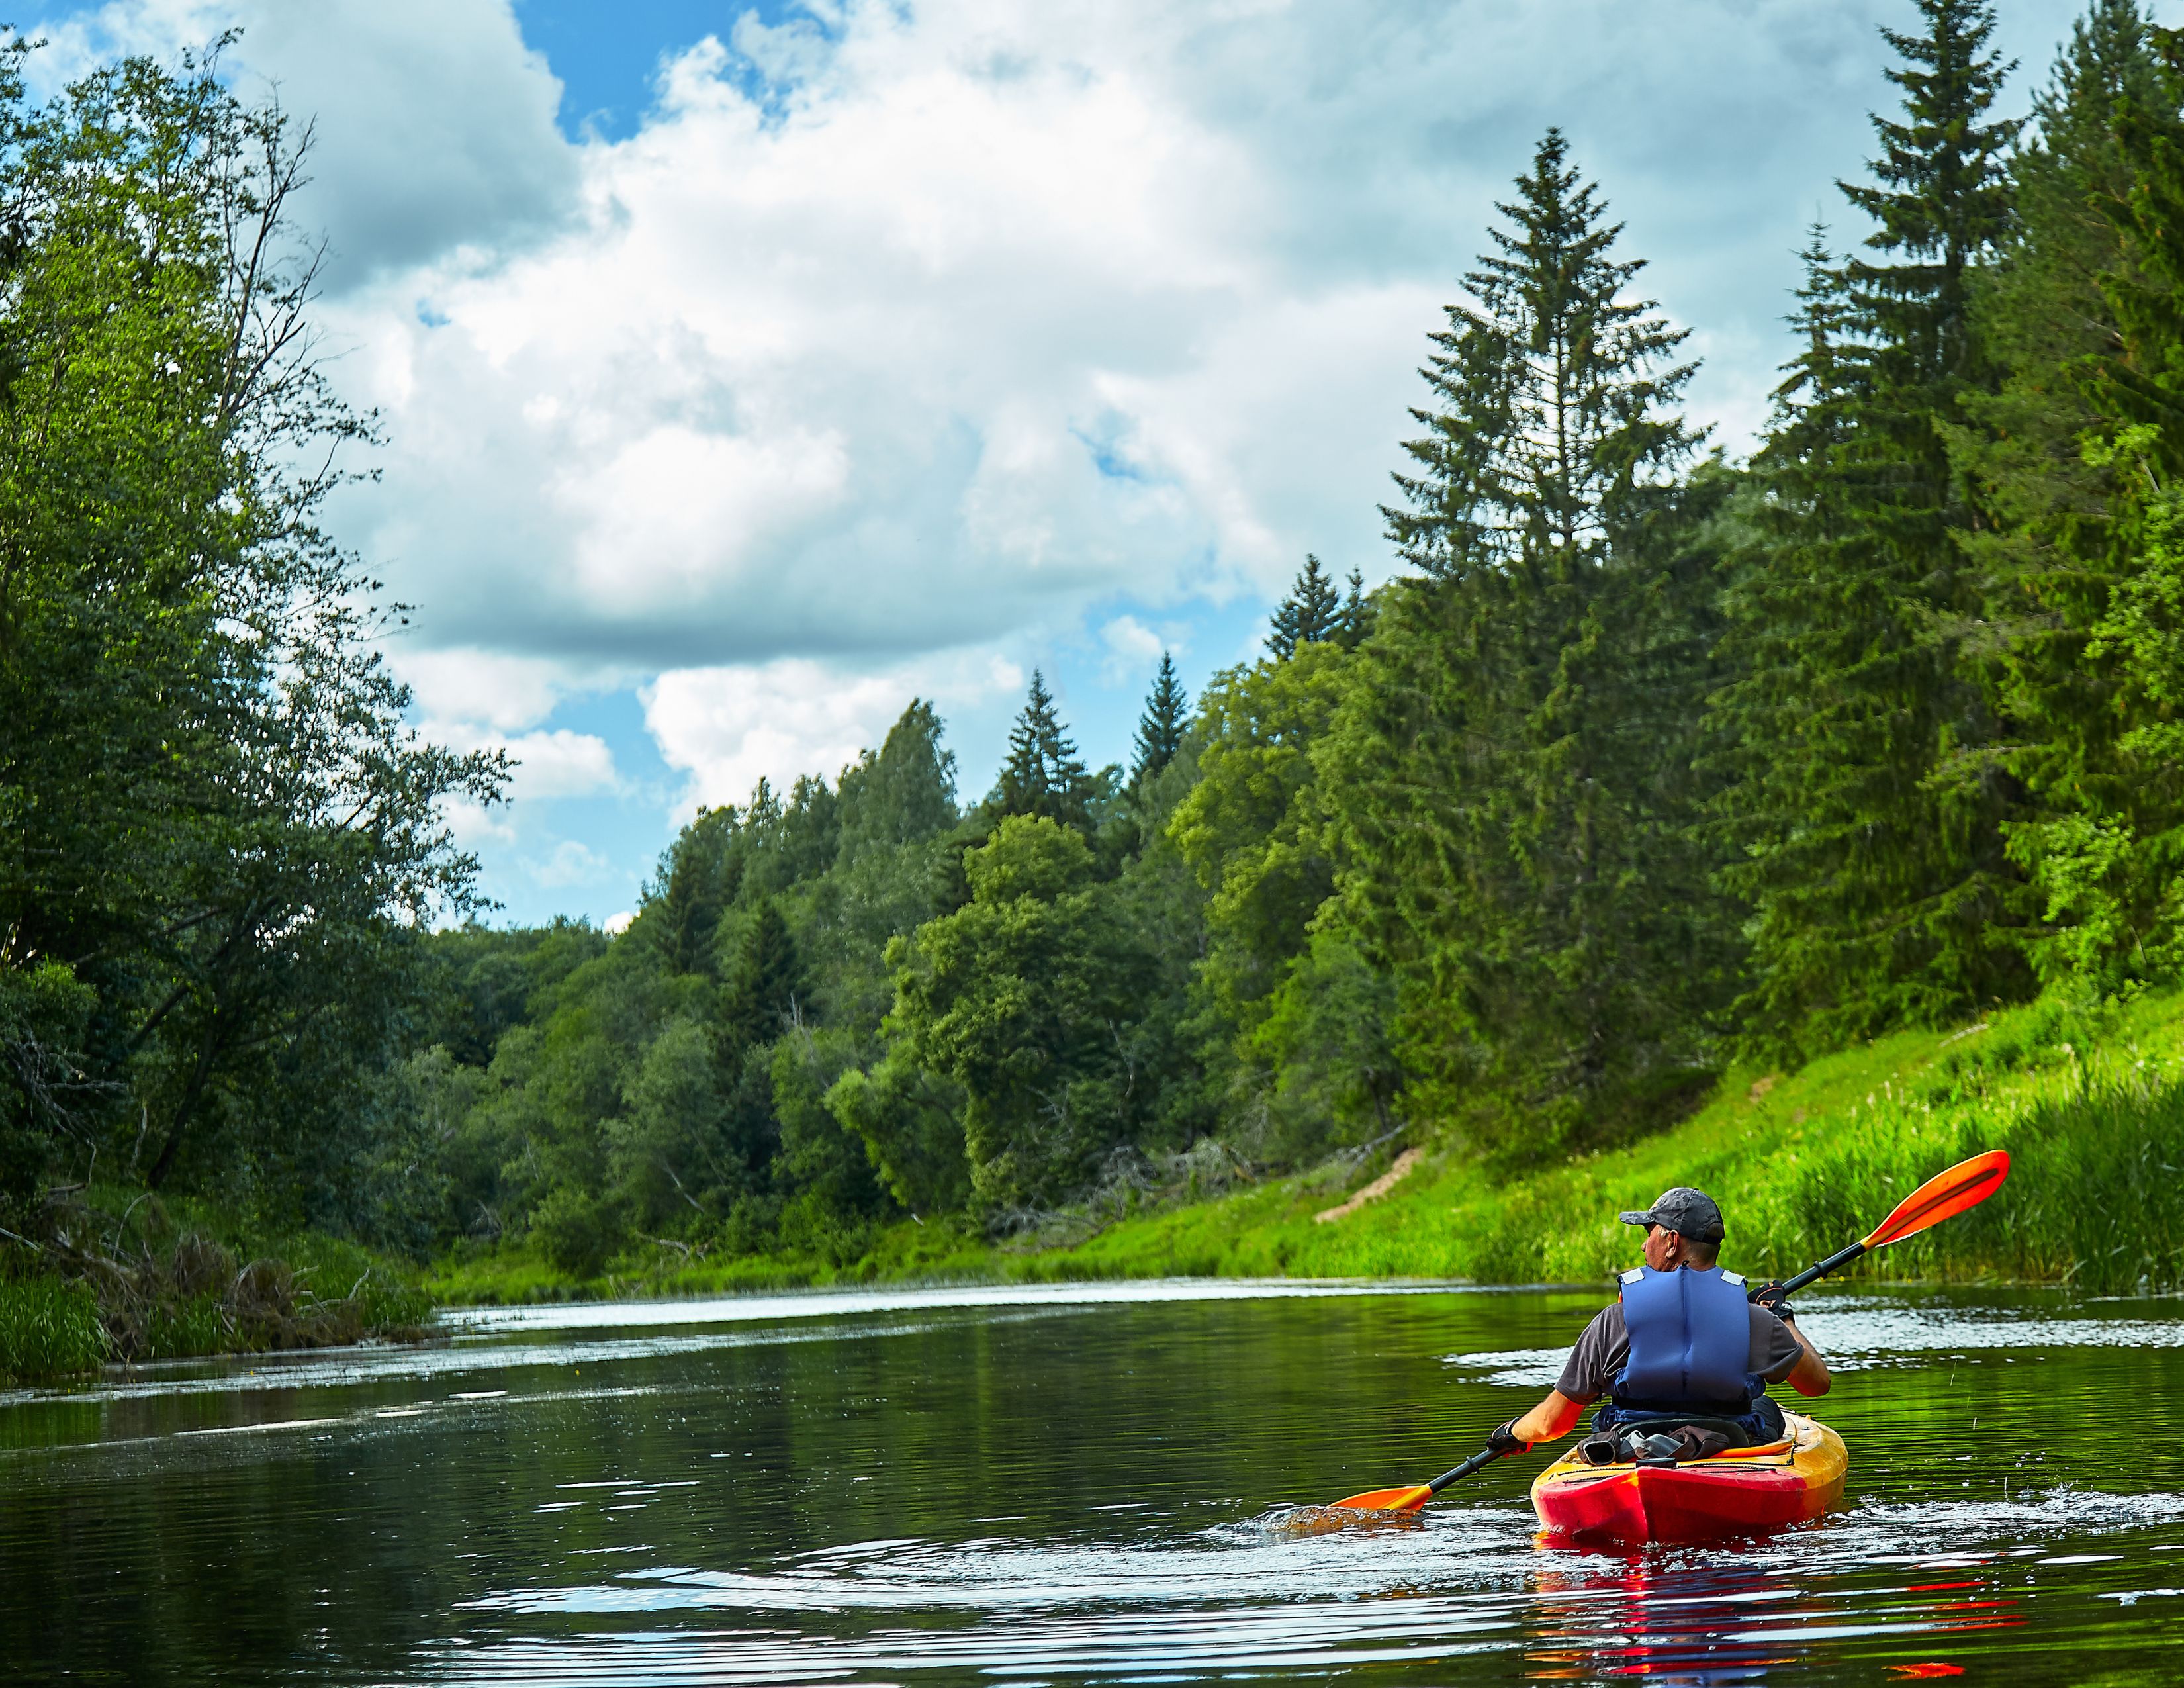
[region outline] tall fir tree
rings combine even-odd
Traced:
[[[1188,697],[1179,682],[1170,652],[1164,651],[1136,732],[1133,782],[1139,783],[1162,772],[1181,747],[1187,718]]]
[[[2042,903],[2028,947],[2042,977],[2074,976],[2099,989],[2173,973],[2184,958],[2184,749],[2175,728],[2184,691],[2163,602],[2174,601],[2180,532],[2170,488],[2184,463],[2184,387],[2171,373],[2184,356],[2184,321],[2175,302],[2184,282],[2184,172],[2178,170],[2184,80],[2132,0],[2094,0],[2034,105],[2036,136],[2013,162],[2018,222],[1979,301],[1980,324],[2010,369],[1999,393],[1969,404],[1970,422],[1951,436],[1958,464],[1976,480],[1994,524],[1970,546],[1986,572],[1992,623],[2002,632],[1992,665],[2015,732],[2008,765],[2029,792],[2028,814],[2008,829],[2011,854],[2031,872]]]
[[[679,974],[712,974],[716,969],[712,943],[724,906],[734,895],[743,862],[738,838],[738,811],[733,806],[702,811],[671,846],[660,879],[646,908],[643,932],[660,951],[671,972]]]
[[[772,1089],[770,1050],[793,1025],[813,1019],[802,960],[787,922],[770,897],[760,904],[744,935],[720,999],[720,1017],[712,1035],[716,1081],[724,1105],[723,1140],[747,1182],[760,1178],[779,1146],[782,1134]]]
[[[2007,859],[2004,830],[2023,799],[2000,751],[2005,735],[1980,660],[1985,593],[1960,544],[1978,518],[1945,437],[1964,398],[1995,384],[1972,319],[1976,271],[2010,226],[2004,157],[2019,125],[1992,114],[2007,68],[1987,49],[1995,21],[1985,0],[1917,0],[1925,33],[1883,32],[1903,61],[1887,73],[1904,95],[1900,117],[1875,117],[1880,148],[1869,180],[1843,190],[1875,223],[1865,259],[1809,269],[1799,324],[1807,338],[1758,467],[1765,518],[1731,600],[1740,678],[1719,698],[1716,718],[1737,772],[1724,805],[1738,855],[1724,883],[1752,906],[1752,985],[1743,1006],[1752,1043],[1787,1055],[1907,1022],[1930,1023],[2025,991],[2030,976],[2008,933],[2027,906],[2022,873]]]
[[[1011,732],[1008,755],[1000,773],[995,794],[998,816],[1042,815],[1089,834],[1094,824],[1090,806],[1097,787],[1061,722],[1041,671],[1034,670],[1024,707]]]
[[[1278,660],[1287,659],[1300,643],[1329,642],[1340,638],[1344,627],[1342,600],[1337,587],[1323,571],[1317,556],[1307,553],[1304,568],[1298,574],[1287,597],[1277,609],[1267,641],[1268,649]]]
[[[1400,504],[1384,511],[1402,556],[1423,575],[1388,588],[1334,727],[1312,751],[1341,845],[1345,909],[1376,961],[1397,977],[1403,1056],[1428,1110],[1534,1153],[1624,1125],[1702,1063],[1730,940],[1708,889],[1709,862],[1692,838],[1694,733],[1710,671],[1712,571],[1689,525],[1695,499],[1675,479],[1700,441],[1674,408],[1692,368],[1674,359],[1684,337],[1630,292],[1641,264],[1614,256],[1618,226],[1551,129],[1503,214],[1512,226],[1465,281],[1474,304],[1451,305],[1424,371],[1438,408],[1419,410]]]
[[[1372,625],[1372,609],[1363,590],[1362,571],[1353,566],[1348,577],[1348,589],[1337,616],[1332,640],[1350,649],[1355,649],[1370,632]]]
[[[772,1043],[799,1015],[809,1017],[808,988],[794,939],[777,905],[771,899],[762,903],[746,929],[722,998],[722,1046],[731,1053],[732,1066],[750,1050]]]
[[[1987,50],[1997,22],[1988,0],[1914,0],[1926,27],[1919,36],[1884,29],[1883,36],[1903,62],[1885,73],[1903,92],[1902,117],[1872,119],[1882,149],[1870,164],[1871,181],[1839,184],[1848,199],[1878,225],[1865,246],[1888,261],[1851,261],[1845,272],[1868,335],[1875,389],[1865,421],[1892,419],[1900,429],[1904,475],[1947,481],[1947,467],[1936,454],[1930,420],[1960,391],[1988,373],[1970,316],[1975,266],[1988,257],[2009,226],[2011,192],[2005,165],[2020,121],[1994,117],[1992,110],[2011,66]],[[1936,489],[1914,482],[1931,499]]]
[[[1801,255],[1804,275],[1789,322],[1799,348],[1774,394],[1771,428],[1752,465],[1743,543],[1731,555],[1724,604],[1727,624],[1719,654],[1730,677],[1709,702],[1710,747],[1723,782],[1714,797],[1728,862],[1720,877],[1732,895],[1749,901],[1754,984],[1740,1008],[1751,1041],[1770,1054],[1788,1053],[1811,1029],[1813,981],[1830,976],[1842,946],[1832,877],[1859,823],[1852,801],[1834,827],[1814,827],[1816,781],[1843,728],[1826,708],[1858,709],[1851,696],[1827,696],[1818,677],[1852,669],[1868,649],[1866,629],[1839,616],[1847,582],[1855,578],[1870,553],[1837,471],[1849,446],[1864,374],[1851,341],[1852,305],[1843,274],[1817,220]]]

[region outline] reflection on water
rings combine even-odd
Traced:
[[[1864,1295],[1811,1299],[1805,1321],[1847,1373],[1824,1413],[1851,1444],[1850,1509],[1819,1526],[1754,1546],[1609,1554],[1540,1546],[1523,1493],[1535,1462],[1509,1462],[1451,1491],[1413,1527],[1296,1531],[1289,1508],[1440,1470],[1536,1392],[1599,1296],[1223,1284],[795,1296],[665,1307],[525,1310],[467,1321],[438,1346],[118,1373],[91,1389],[0,1395],[0,1653],[9,1680],[653,1684],[1177,1682],[1370,1669],[1394,1681],[1860,1682],[1967,1676],[2012,1682],[2170,1682],[2184,1602],[2184,1304],[2083,1303],[2048,1295]]]

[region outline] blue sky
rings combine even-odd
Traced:
[[[1624,245],[1703,363],[1691,407],[1737,453],[1763,415],[1803,226],[1818,213],[1855,237],[1832,182],[1858,172],[1886,86],[1878,25],[1908,23],[1909,0],[1533,0],[1338,5],[1275,0],[771,0],[761,7],[685,0],[115,0],[47,14],[46,79],[119,49],[169,53],[238,25],[235,85],[316,125],[310,219],[333,248],[323,317],[337,382],[385,424],[381,480],[336,505],[336,528],[416,611],[389,658],[415,687],[422,727],[450,744],[504,745],[523,762],[509,805],[454,817],[507,921],[627,913],[665,844],[696,804],[740,799],[755,780],[835,770],[920,694],[948,720],[967,798],[989,786],[1029,671],[1043,667],[1091,760],[1123,760],[1152,663],[1172,647],[1190,686],[1248,655],[1306,550],[1377,582],[1391,569],[1378,521],[1429,333],[1543,127],[1559,123],[1627,228]],[[2059,0],[2023,0],[2003,18],[2020,109],[2075,14]]]
[[[770,24],[778,24],[788,11],[776,0],[755,7],[727,0],[516,0],[515,15],[525,42],[543,54],[563,86],[558,120],[571,140],[581,139],[587,129],[619,141],[634,134],[652,100],[654,81],[664,55],[732,29],[738,17],[749,10]]]

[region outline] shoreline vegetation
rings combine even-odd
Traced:
[[[1733,1071],[1691,1118],[1642,1141],[1530,1175],[1499,1178],[1474,1156],[1377,1146],[1290,1176],[1256,1180],[1228,1161],[1183,1167],[1166,1189],[1137,1184],[1065,1211],[1008,1244],[994,1244],[962,1225],[905,1221],[879,1234],[870,1253],[847,1264],[773,1253],[714,1259],[688,1247],[637,1249],[590,1279],[572,1277],[522,1245],[455,1255],[424,1271],[321,1235],[263,1239],[205,1204],[118,1207],[125,1190],[92,1191],[77,1213],[69,1279],[35,1274],[0,1280],[0,1383],[57,1378],[103,1363],[421,1339],[434,1307],[701,1295],[921,1282],[1056,1282],[1174,1276],[1429,1279],[1493,1284],[1600,1284],[1630,1263],[1631,1238],[1613,1216],[1681,1180],[1708,1187],[1733,1220],[1724,1262],[1753,1277],[1785,1275],[1856,1238],[1933,1171],[1986,1148],[2009,1149],[2014,1177],[1994,1200],[1956,1223],[1862,1262],[1858,1275],[1886,1282],[2056,1284],[2106,1296],[2184,1289],[2184,1199],[2161,1174],[2184,1163],[2184,992],[2086,1007],[2045,1000],[1945,1032],[1901,1032],[1790,1073]]]
[[[0,549],[0,1368],[34,1376],[92,1362],[397,1334],[443,1300],[692,1292],[876,1279],[1238,1273],[1594,1281],[1629,1252],[1612,1215],[1679,1181],[1709,1186],[1731,1212],[1730,1263],[1778,1273],[1858,1236],[1924,1175],[1979,1148],[2008,1146],[2018,1172],[1993,1202],[1875,1263],[1889,1276],[2010,1277],[2120,1294],[2184,1282],[2184,41],[2126,0],[2091,0],[2020,120],[2008,117],[1987,0],[1897,0],[1869,161],[1800,256],[1780,383],[1754,451],[1734,462],[1684,413],[1691,329],[1647,294],[1641,242],[1558,129],[1539,136],[1425,338],[1419,407],[1391,421],[1383,555],[1302,564],[1256,656],[1211,675],[1194,700],[1163,654],[1127,763],[1090,766],[1037,670],[991,788],[966,793],[937,710],[913,699],[875,749],[695,816],[671,841],[623,932],[573,920],[496,930],[452,822],[504,799],[509,759],[432,744],[381,652],[403,614],[322,521],[337,488],[366,499],[376,421],[348,409],[315,352],[317,242],[301,221],[309,126],[239,103],[212,62],[124,60],[34,103],[21,40],[0,44],[0,471],[11,536]]]
[[[1341,1157],[1301,1175],[1255,1181],[1203,1168],[1223,1192],[1199,1202],[1131,1195],[1054,1215],[1041,1233],[1000,1246],[960,1228],[898,1224],[864,1258],[844,1266],[771,1255],[703,1262],[670,1249],[627,1256],[594,1279],[575,1279],[521,1247],[443,1261],[426,1282],[449,1304],[677,1296],[928,1279],[1045,1281],[1196,1275],[1449,1279],[1496,1284],[1599,1284],[1632,1262],[1633,1240],[1615,1213],[1646,1205],[1669,1183],[1696,1182],[1721,1200],[1733,1226],[1724,1262],[1753,1277],[1787,1275],[1863,1234],[1918,1183],[1953,1162],[1993,1147],[2012,1151],[2014,1176],[1995,1199],[1950,1226],[1878,1254],[1856,1268],[1868,1280],[2060,1284],[2103,1295],[2184,1288],[2184,1200],[2161,1173],[2184,1163],[2184,993],[2084,1008],[2044,1000],[1947,1031],[1898,1033],[1787,1074],[1737,1069],[1689,1120],[1641,1142],[1527,1176],[1499,1179],[1472,1157],[1427,1152],[1385,1193],[1329,1223],[1318,1217],[1387,1175],[1388,1153]]]
[[[183,1197],[169,1203],[125,1187],[94,1185],[49,1208],[44,1242],[20,1241],[0,1278],[0,1386],[65,1377],[109,1364],[423,1339],[436,1302],[416,1267],[322,1233],[269,1234],[210,1203]]]

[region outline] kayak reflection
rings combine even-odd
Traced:
[[[1892,1678],[1946,1677],[1964,1672],[1948,1657],[1952,1635],[2018,1626],[2025,1621],[2016,1598],[1985,1575],[1851,1588],[1791,1574],[1718,1564],[1676,1568],[1655,1554],[1632,1552],[1619,1569],[1573,1573],[1544,1567],[1534,1579],[1539,1626],[1525,1654],[1525,1680],[1538,1681],[1596,1680],[1602,1677],[1636,1677],[1701,1688],[1758,1682],[1786,1671],[1805,1677],[1830,1665],[1887,1657],[1894,1648],[1875,1648],[1875,1641],[1903,1641],[1901,1660],[1886,1666]]]

